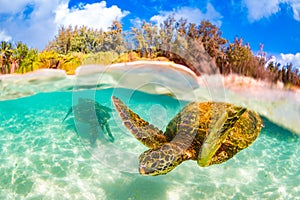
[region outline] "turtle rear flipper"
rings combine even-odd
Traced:
[[[157,148],[163,145],[167,141],[166,137],[161,130],[160,130],[151,124],[144,120],[126,106],[121,100],[116,97],[112,96],[112,100],[116,109],[120,116],[124,124],[136,138],[146,146],[152,149]]]
[[[109,124],[107,123],[105,124],[100,124],[100,127],[103,133],[106,133],[109,137],[109,139],[107,139],[111,142],[114,142],[114,138],[110,130]]]
[[[73,111],[73,107],[71,107],[68,112],[64,118],[62,122],[64,122],[67,118],[72,112]]]
[[[201,148],[198,159],[198,165],[203,166],[209,166],[213,157],[222,144],[223,142],[227,137],[234,125],[240,118],[243,113],[248,109],[244,108],[238,107],[233,107],[233,110],[225,110],[224,112],[219,118],[213,126],[204,141]]]

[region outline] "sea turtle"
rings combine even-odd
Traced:
[[[85,98],[79,98],[78,100],[78,104],[74,106],[71,107],[63,120],[64,121],[73,111],[74,113],[74,118],[80,122],[87,123],[90,127],[90,140],[91,144],[94,144],[97,138],[98,132],[98,127],[99,125],[101,129],[104,134],[106,132],[109,137],[109,139],[112,143],[114,140],[114,138],[110,130],[109,126],[108,121],[111,117],[110,112],[112,112],[112,109],[105,106],[101,105],[97,102],[91,99]]]
[[[215,102],[191,102],[184,107],[168,124],[164,133],[160,130],[142,119],[125,105],[121,100],[116,97],[112,97],[112,101],[124,124],[138,140],[151,149],[146,151],[139,156],[139,172],[143,175],[157,175],[166,174],[184,161],[189,160],[196,160],[198,165],[203,167],[224,162],[231,158],[241,150],[248,147],[258,136],[263,125],[260,116],[255,112],[242,107],[235,106],[229,103]]]

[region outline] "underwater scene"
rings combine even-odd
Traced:
[[[46,1],[31,0],[0,1],[0,200],[224,200],[300,200],[300,0],[170,1],[152,0],[148,1],[64,0]]]
[[[262,117],[264,127],[256,140],[248,147],[238,153],[232,158],[223,163],[201,168],[194,160],[187,160],[165,175],[153,176],[142,176],[139,172],[139,156],[148,148],[136,139],[124,125],[112,102],[112,96],[118,97],[131,109],[141,117],[161,130],[165,131],[167,124],[188,102],[166,95],[149,94],[135,90],[116,88],[96,90],[83,89],[74,91],[39,93],[31,96],[1,101],[0,106],[0,155],[0,199],[144,199],[248,199],[297,199],[300,195],[300,137],[296,134],[269,121],[266,117]],[[80,114],[76,113],[76,107],[71,106],[79,104],[80,98],[90,99],[99,103],[110,116],[103,123],[104,127],[92,127],[80,120]],[[96,136],[91,136],[91,132],[96,132]],[[98,113],[94,112],[95,118]]]

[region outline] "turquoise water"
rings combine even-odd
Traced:
[[[99,136],[95,146],[91,147],[84,136],[89,130],[86,125],[76,121],[71,117],[64,122],[62,120],[74,102],[80,97],[86,97],[91,98],[108,107],[113,108],[110,98],[112,94],[118,96],[131,108],[145,119],[163,130],[167,123],[180,109],[187,102],[182,102],[167,96],[153,95],[121,89],[109,89],[97,91],[87,90],[76,92],[65,92],[43,93],[28,97],[14,100],[1,101],[0,106],[0,155],[0,199],[144,199],[278,199],[295,199],[300,197],[300,137],[263,118],[265,126],[257,140],[248,148],[240,152],[232,159],[222,164],[200,169],[195,161],[187,161],[165,176],[147,177],[138,175],[138,155],[147,149],[134,138],[122,125],[117,113],[113,112],[109,124],[115,139],[114,143],[109,142],[105,136]]]

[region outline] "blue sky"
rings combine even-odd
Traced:
[[[260,43],[264,44],[264,49],[269,55],[275,56],[277,61],[284,63],[292,62],[296,66],[300,66],[300,0],[231,0],[227,1],[215,0],[205,0],[201,1],[191,0],[168,0],[170,1],[156,0],[141,1],[135,0],[109,0],[105,1],[89,0],[85,1],[75,0],[54,0],[50,1],[46,0],[0,0],[0,40],[5,40],[22,41],[32,47],[36,47],[41,50],[47,45],[48,41],[52,40],[56,33],[59,26],[64,25],[86,25],[95,28],[101,28],[105,30],[115,18],[119,20],[123,23],[125,29],[128,29],[135,24],[139,24],[143,20],[150,21],[153,23],[158,23],[164,20],[170,14],[175,13],[176,18],[186,18],[191,22],[199,24],[201,20],[205,19],[209,20],[220,28],[224,37],[232,42],[236,36],[243,38],[243,42],[249,42],[255,54],[259,48]]]

